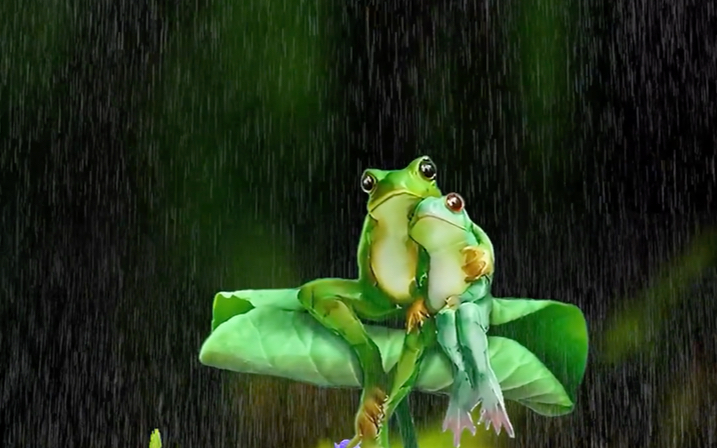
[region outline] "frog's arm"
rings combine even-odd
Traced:
[[[477,240],[479,245],[483,246],[490,253],[492,258],[494,258],[494,248],[492,243],[489,237],[485,231],[476,224],[472,222],[472,226],[471,230],[474,236]]]
[[[475,303],[480,301],[485,298],[490,298],[491,286],[492,281],[490,277],[486,275],[473,282],[459,298],[461,303],[467,302],[471,302]]]
[[[374,220],[367,214],[364,221],[360,237],[357,253],[357,259],[359,275],[359,280],[362,284],[369,285],[376,285],[376,279],[370,264],[370,249],[371,241],[370,236],[375,224]]]
[[[417,269],[416,277],[417,291],[418,293],[425,294],[427,293],[428,281],[428,272],[430,264],[430,256],[426,250],[421,246],[419,245]]]
[[[466,257],[466,263],[463,268],[467,276],[467,280],[472,282],[463,294],[459,297],[461,302],[477,302],[485,297],[490,296],[491,284],[492,284],[494,268],[494,252],[492,243],[488,236],[480,227],[473,223],[471,227],[471,232],[475,240],[475,244],[464,249]]]
[[[490,283],[492,282],[494,271],[495,256],[493,244],[485,231],[473,222],[470,228],[471,232],[476,241],[476,246],[482,253],[484,255],[480,260],[486,262],[487,266],[484,267],[482,275],[488,277]]]
[[[439,310],[433,308],[431,303],[428,299],[428,273],[430,262],[430,257],[427,251],[418,244],[418,254],[417,267],[414,282],[411,287],[411,295],[416,299],[423,299],[428,310],[432,315],[436,314]]]

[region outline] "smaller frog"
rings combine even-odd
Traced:
[[[501,388],[489,362],[487,332],[489,328],[492,303],[490,291],[494,269],[494,256],[493,245],[485,232],[472,221],[465,210],[465,202],[459,194],[451,193],[442,197],[426,198],[417,205],[409,224],[409,235],[430,255],[427,270],[427,308],[431,314],[436,313],[437,340],[454,366],[454,379],[448,408],[443,425],[443,431],[451,429],[454,435],[454,446],[459,447],[461,433],[465,428],[475,434],[475,429],[470,413],[478,403],[482,404],[480,423],[485,422],[487,429],[492,424],[497,434],[504,426],[510,437],[514,437],[514,432],[506,411]]]

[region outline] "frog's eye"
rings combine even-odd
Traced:
[[[361,181],[361,187],[364,192],[368,193],[372,192],[376,185],[376,179],[371,173],[367,172],[362,175]]]
[[[459,194],[455,193],[451,193],[446,196],[445,201],[446,207],[453,212],[458,213],[462,211],[464,207],[464,200]]]
[[[419,166],[419,170],[422,176],[428,180],[432,180],[436,178],[437,170],[436,166],[431,159],[427,157],[421,161]]]

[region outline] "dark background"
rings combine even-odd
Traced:
[[[462,193],[472,216],[491,236],[497,251],[497,295],[557,299],[580,305],[589,320],[593,349],[577,412],[567,417],[548,420],[509,406],[518,435],[515,442],[481,433],[483,446],[558,447],[703,447],[715,445],[716,340],[717,234],[715,154],[717,115],[717,11],[710,1],[604,0],[334,2],[323,0],[87,2],[76,0],[51,3],[8,1],[0,5],[0,313],[0,426],[4,426],[2,447],[145,447],[150,430],[160,428],[167,447],[315,447],[320,439],[347,439],[358,394],[212,370],[197,363],[198,350],[209,329],[212,297],[217,290],[294,286],[315,277],[356,275],[355,252],[365,205],[358,178],[365,167],[398,168],[424,153],[437,162],[442,190]],[[446,400],[415,394],[411,402],[423,438],[439,430]]]

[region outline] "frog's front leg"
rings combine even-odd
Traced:
[[[425,292],[423,289],[423,282],[425,282],[425,278],[423,278],[419,287],[419,281],[414,280],[411,286],[411,295],[416,298],[406,311],[406,329],[407,333],[411,333],[415,330],[421,328],[426,320],[436,312],[431,312],[427,306],[424,296]]]
[[[384,370],[379,349],[368,335],[364,326],[359,317],[376,318],[390,314],[390,305],[383,306],[370,300],[365,296],[364,289],[359,281],[335,278],[314,280],[302,286],[298,294],[299,300],[309,313],[324,326],[346,340],[356,354],[363,373],[363,389],[360,408],[356,415],[355,426],[356,434],[362,441],[376,439],[385,413],[386,392],[388,387],[388,376]]]
[[[484,276],[492,276],[494,269],[494,264],[492,254],[479,246],[467,246],[461,251],[464,256],[464,264],[462,268],[466,276],[464,280],[468,283],[474,282]]]
[[[419,298],[412,303],[408,309],[406,315],[406,329],[409,334],[422,327],[425,321],[429,318],[430,314],[423,298]]]

